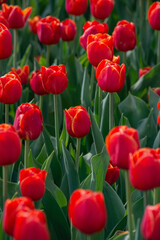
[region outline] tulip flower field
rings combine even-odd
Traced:
[[[160,108],[160,1],[145,0],[16,0],[0,0],[0,240],[160,240]]]

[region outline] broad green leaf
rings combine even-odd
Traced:
[[[143,197],[139,199],[133,204],[132,209],[135,221],[136,225],[137,223],[137,221],[139,218],[142,219],[144,211],[144,206]]]
[[[43,135],[44,139],[44,141],[48,154],[51,154],[53,150],[53,145],[51,140],[51,136],[49,132],[47,131],[45,127],[44,127],[42,135]]]
[[[153,144],[153,148],[155,149],[160,147],[160,129],[157,135]]]
[[[129,235],[128,231],[125,232],[121,231],[117,231],[113,237],[109,238],[109,239],[110,240],[129,240]],[[105,240],[108,240],[108,237],[107,239]]]
[[[42,166],[41,170],[46,170],[48,173],[50,166],[51,162],[53,157],[54,151],[53,151],[44,162]]]
[[[109,131],[109,94],[107,94],[105,98],[102,101],[102,109],[101,122],[100,126],[101,134],[102,132],[104,138],[106,137]]]
[[[135,236],[135,240],[143,240],[141,233],[141,222],[139,218],[137,221],[136,231]]]
[[[79,59],[80,64],[84,66],[85,67],[87,67],[89,63],[88,57],[86,51]]]
[[[91,98],[89,92],[89,82],[90,84],[89,80],[89,76],[87,72],[87,68],[84,69],[83,79],[81,91],[81,103],[87,110],[90,105],[91,107]]]
[[[149,88],[149,103],[151,110],[153,107],[153,116],[156,124],[157,126],[158,120],[158,116],[159,112],[158,108],[158,104],[160,97],[160,96],[153,91],[151,90],[153,89]]]
[[[25,55],[24,53],[22,60],[21,58],[21,63],[20,65],[21,69],[24,65],[28,64],[28,60],[31,52],[32,47],[31,44],[29,44],[25,52]]]
[[[118,222],[110,233],[107,239],[109,238],[109,240],[111,236],[112,237],[116,232],[116,231],[120,230],[118,231],[124,231],[126,229],[127,221],[127,215],[125,216]]]
[[[38,162],[41,164],[43,164],[45,159],[47,159],[48,156],[45,144],[44,144],[41,150],[41,151],[37,157],[36,160]]]

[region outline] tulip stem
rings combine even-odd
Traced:
[[[92,99],[93,91],[94,85],[95,71],[94,67],[92,65],[91,76],[90,86],[90,90],[91,96],[90,94],[91,97],[91,101]]]
[[[114,119],[114,114],[113,103],[114,97],[113,93],[109,93],[109,129],[110,131],[113,127]]]
[[[3,166],[3,208],[5,203],[5,202],[8,196],[8,166]]]
[[[26,5],[25,0],[23,0],[22,3],[22,9],[24,9]]]
[[[157,60],[157,64],[159,64],[160,62],[160,31],[158,31],[158,51]]]
[[[158,202],[159,188],[155,188],[154,191],[153,203],[155,206]]]
[[[13,67],[16,68],[17,54],[17,42],[18,34],[17,29],[13,29],[14,39],[13,53]]]
[[[46,66],[49,67],[50,63],[50,45],[47,45],[46,59]]]
[[[29,140],[25,140],[25,145],[24,158],[24,168],[28,168],[29,166],[28,158],[29,148]]]
[[[43,96],[41,94],[39,97],[39,107],[42,113],[43,101]]]
[[[79,158],[80,152],[81,142],[81,138],[77,138],[76,152],[76,160],[75,161],[77,173],[78,173],[79,167]]]
[[[99,90],[99,96],[98,100],[99,98],[98,105],[98,124],[100,128],[101,118],[101,109],[102,95],[102,91],[100,87]]]
[[[128,225],[130,240],[134,240],[133,235],[133,229],[132,214],[132,209],[131,194],[131,187],[129,179],[129,175],[128,171],[125,171],[125,177],[126,193],[127,206],[128,212]]]
[[[5,123],[7,123],[8,125],[9,121],[9,104],[5,104]]]
[[[55,93],[54,95],[54,110],[55,124],[55,131],[56,143],[57,151],[57,155],[58,157],[60,152],[59,139],[59,132],[58,117],[58,102],[57,97],[58,97]]]
[[[148,196],[147,191],[145,191],[143,192],[144,202],[144,211],[145,209],[148,204]]]
[[[143,4],[144,0],[140,0],[139,4],[140,2],[140,31],[141,31],[143,24],[143,16],[144,18],[143,14],[144,16],[143,12],[144,6]]]
[[[87,235],[87,240],[92,240],[92,235]]]

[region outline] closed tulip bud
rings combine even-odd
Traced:
[[[38,20],[37,27],[37,33],[39,40],[42,44],[48,45],[57,44],[59,42],[60,38],[60,20],[58,18],[50,16],[46,16],[48,17],[42,18],[39,22]]]
[[[30,210],[32,211],[27,211],[25,212],[21,211],[17,214],[14,231],[14,239],[17,240],[36,240],[34,239],[41,240],[50,240],[50,235],[48,229],[45,213],[40,210]]]
[[[14,126],[18,133],[20,137],[21,138],[27,140],[32,140],[37,139],[40,135],[43,129],[43,119],[42,114],[40,108],[36,105],[35,104],[23,103],[17,108],[15,117],[14,122]]]
[[[20,212],[18,211],[22,211],[24,212],[29,210],[33,210],[34,209],[34,205],[30,198],[23,197],[18,197],[20,198],[15,198],[11,200],[6,200],[4,208],[3,219],[3,228],[5,232],[9,235],[13,236],[14,229],[15,225],[15,221],[18,213]]]
[[[114,0],[91,0],[90,3],[90,7],[91,13],[95,18],[100,19],[104,19],[109,17],[113,9],[114,5]]]
[[[110,160],[108,167],[105,178],[105,181],[109,183],[111,185],[112,185],[116,182],[119,177],[119,168],[115,166],[114,168],[113,165],[112,165]]]
[[[111,61],[113,57],[113,40],[112,36],[111,36],[107,34],[103,34],[99,33],[100,34],[90,35],[88,36],[87,45],[87,53],[89,61],[93,66],[97,67],[98,65],[103,59],[107,59]]]
[[[121,91],[124,86],[125,80],[125,66],[123,63],[120,67],[117,63],[114,63],[108,60],[102,60],[98,66],[97,68],[96,75],[97,81],[99,86],[103,91],[110,92],[117,92]]]
[[[0,59],[4,59],[9,58],[12,52],[12,38],[11,34],[6,26],[5,27],[6,23],[4,26],[3,22],[1,23],[0,21]]]
[[[66,69],[64,65],[55,66],[57,65],[53,66],[51,66],[48,68],[42,66],[41,68],[42,76],[43,83],[45,88],[48,93],[56,94],[60,94],[61,93],[67,88],[68,82]]]
[[[69,201],[69,205],[68,212],[69,218],[74,227],[76,228],[83,233],[88,235],[93,234],[99,232],[103,230],[106,224],[107,220],[107,213],[103,194],[100,192],[93,192],[90,190],[77,189],[79,190],[74,191]]]
[[[159,155],[158,152],[156,150],[148,148],[143,148],[136,151],[133,155],[131,154],[130,156],[129,173],[131,184],[136,188],[143,191],[144,190],[149,190],[160,186],[160,179],[159,175],[160,167],[160,157],[157,156]],[[145,178],[145,182],[144,180]]]
[[[12,125],[6,124],[0,124],[0,150],[1,154],[0,161],[0,166],[10,165],[18,161],[21,151],[21,142],[19,137],[15,129]]]
[[[139,69],[139,78],[148,73],[152,68],[150,65],[149,67],[145,67],[141,69]]]
[[[21,68],[16,69],[12,67],[11,70],[16,73],[17,73],[17,74],[20,78],[22,86],[23,85],[24,85],[28,83],[29,71],[29,65],[25,65]]]
[[[14,29],[18,29],[23,28],[32,10],[32,7],[27,7],[27,8],[23,10],[18,6],[8,5],[4,3],[3,5],[2,3],[2,9],[4,17],[6,18],[9,24],[9,28]]]
[[[100,33],[105,34],[103,33],[108,33],[108,25],[105,23],[99,23],[99,22],[95,20],[92,22],[88,21],[84,24],[83,29],[83,34],[80,38],[80,44],[86,51],[87,47],[87,42],[88,36],[92,34],[93,35]]]
[[[7,104],[13,104],[17,102],[20,98],[22,93],[22,88],[21,81],[19,77],[16,73],[12,72],[10,72],[8,73],[2,77],[0,77],[0,102]]]
[[[68,13],[72,15],[80,16],[81,15],[87,10],[87,0],[66,0],[65,3],[65,8],[67,12]]]
[[[134,23],[126,21],[127,20],[123,20],[118,22],[114,30],[112,35],[114,40],[114,45],[117,50],[125,52],[134,49],[136,45],[136,34],[135,27]]]
[[[70,136],[78,138],[80,138],[84,137],[89,133],[91,124],[90,120],[89,115],[85,108],[81,106],[76,106],[78,107],[71,107],[67,110],[66,108],[65,111],[65,117],[66,127],[68,132]]]
[[[75,38],[76,32],[76,25],[74,21],[70,19],[65,19],[67,20],[62,21],[60,25],[61,35],[62,40],[65,41],[71,41]]]
[[[154,206],[148,205],[145,210],[141,225],[141,232],[144,240],[159,240],[160,232],[160,227],[159,229],[160,223],[160,204],[158,204]]]
[[[158,124],[160,127],[160,113],[159,111],[158,120]],[[158,105],[158,109],[160,112],[160,101],[159,99]]]
[[[107,150],[110,156],[111,161],[113,166],[116,166],[121,169],[129,169],[129,154],[132,153],[132,154],[137,150],[140,148],[140,144],[139,140],[138,131],[133,128],[129,128],[128,126],[117,126],[119,127],[114,127],[109,133],[107,136],[105,141]]]
[[[158,30],[160,30],[160,2],[156,1],[158,2],[154,2],[150,7],[148,11],[148,17],[149,23],[153,29]]]
[[[45,178],[46,180],[47,172],[44,170],[42,170],[32,167],[31,168],[23,169],[20,172],[19,178],[20,184],[20,188],[22,195],[23,196],[31,198],[33,201],[37,201],[41,199],[43,197],[45,190]]]
[[[35,94],[36,93],[38,95],[46,95],[48,93],[45,88],[43,83],[42,76],[42,72],[40,70],[36,70],[36,71],[32,73],[30,81],[30,84],[31,88]]]
[[[41,18],[40,16],[36,16],[31,19],[28,19],[29,27],[30,31],[34,34],[37,34],[37,26],[38,22],[42,19]]]

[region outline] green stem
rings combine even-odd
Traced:
[[[155,188],[154,190],[153,203],[155,206],[158,202],[158,198],[159,192],[159,188]]]
[[[24,158],[24,168],[28,168],[29,166],[28,156],[29,152],[29,140],[25,140],[25,145]]]
[[[25,0],[23,0],[22,3],[22,9],[24,9],[26,5]]]
[[[3,208],[5,203],[5,202],[8,196],[8,166],[3,166]]]
[[[140,27],[139,25],[140,29],[140,33],[143,25],[143,21],[144,15],[143,13],[144,13],[143,9],[144,11],[144,7],[143,3],[144,5],[144,0],[140,0],[139,4],[140,2]]]
[[[148,204],[148,196],[147,191],[145,191],[143,192],[144,200],[144,211],[145,209]]]
[[[128,225],[130,240],[134,240],[133,235],[133,229],[132,214],[132,209],[131,194],[131,187],[129,179],[129,175],[128,171],[125,171],[125,177],[126,193],[127,206],[128,212]]]
[[[151,0],[147,0],[146,9],[146,20],[148,20],[148,14],[149,4],[150,6],[149,1]]]
[[[39,107],[42,113],[43,103],[43,96],[41,94],[39,97]]]
[[[5,123],[7,123],[8,125],[9,121],[9,104],[5,104]]]
[[[157,64],[159,64],[160,62],[160,31],[158,31],[158,51],[157,60]]]
[[[11,0],[11,5],[14,5],[14,0]]]
[[[98,105],[98,124],[100,128],[101,116],[102,108],[101,104],[102,100],[102,92],[101,88],[99,88],[99,92]]]
[[[114,93],[109,93],[109,129],[110,131],[113,127],[114,123],[114,116],[113,103]]]
[[[126,64],[126,60],[127,56],[126,57],[126,52],[123,52],[123,63]]]
[[[50,45],[47,45],[46,59],[46,66],[49,67],[50,63]]]
[[[76,160],[75,161],[77,173],[78,173],[79,167],[79,158],[80,152],[81,142],[81,138],[77,138],[76,152]]]
[[[60,152],[59,139],[59,129],[58,120],[59,122],[58,117],[58,98],[57,100],[58,97],[55,93],[54,95],[54,110],[55,124],[55,131],[56,143],[57,151],[57,155],[58,157]]]
[[[95,75],[95,71],[94,66],[92,66],[91,75],[90,88],[90,94],[92,100],[93,94],[94,83]]]
[[[63,43],[62,39],[60,39],[59,44],[59,64],[62,64],[62,57],[63,47]]]
[[[93,240],[92,235],[87,235],[87,240],[92,240],[92,238]]]
[[[17,29],[13,29],[14,39],[13,53],[13,67],[16,68],[17,54],[17,42],[18,34]]]

